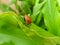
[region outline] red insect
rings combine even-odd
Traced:
[[[27,24],[31,24],[32,22],[32,21],[28,15],[25,15],[24,17]]]

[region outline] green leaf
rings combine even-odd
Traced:
[[[41,28],[34,24],[32,24],[30,28],[41,38],[38,39],[41,39],[37,41],[40,43],[37,44],[44,45],[53,45],[60,44],[60,37],[59,36],[55,36],[55,35]],[[41,40],[41,41],[40,42],[40,40]]]
[[[18,18],[19,18],[15,13],[11,12],[6,12],[2,14],[0,14],[0,44],[9,43],[10,41],[16,45],[38,45],[35,43],[36,42],[32,40],[26,36],[26,35],[21,28],[18,23]],[[21,23],[22,23],[22,22],[21,21]]]
[[[57,24],[59,23],[56,23],[56,20],[58,16],[58,11],[56,7],[55,1],[53,0],[47,0],[47,2],[44,8],[43,7],[44,12],[43,10],[45,24],[49,32],[54,33],[52,34],[58,35],[59,31],[60,30],[56,27],[58,27]]]
[[[57,0],[58,6],[59,7],[57,7],[60,12],[60,0]]]
[[[37,18],[36,23],[37,24],[41,24],[39,22],[41,21],[42,17],[42,12],[40,12]]]
[[[0,32],[8,34],[14,35],[18,37],[21,37],[19,36],[21,32],[21,36],[25,35],[24,34],[20,27],[19,26],[17,20],[15,16],[16,14],[8,12],[8,13],[1,14],[0,17]],[[5,31],[5,29],[6,29],[6,30]]]
[[[14,43],[10,42],[8,43],[0,44],[1,45],[14,45]]]
[[[36,3],[34,4],[38,4],[39,2],[39,0],[36,0]]]
[[[3,44],[5,45],[7,42],[7,45],[9,45],[10,42],[10,44],[19,45],[36,45],[36,43],[35,43],[31,40],[27,38],[19,38],[11,35],[5,34],[0,33],[0,45],[4,45]]]
[[[32,24],[30,28],[34,30],[37,34],[44,38],[52,37],[56,36],[51,33],[41,28],[34,24]]]
[[[58,1],[58,5],[60,6],[60,0],[56,0]]]
[[[44,41],[44,45],[56,45],[57,44],[54,40],[50,39],[45,39]]]
[[[35,5],[33,8],[33,14],[31,15],[32,21],[36,21],[35,20],[38,15],[39,13],[40,15],[41,8],[42,8],[46,1],[44,1],[44,2],[36,4]]]

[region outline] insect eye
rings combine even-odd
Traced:
[[[32,21],[28,15],[25,15],[24,18],[27,24],[31,24],[32,22]]]

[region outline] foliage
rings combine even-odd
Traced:
[[[60,45],[60,0],[23,0],[17,1],[19,0],[15,0],[11,1],[8,5],[1,3],[0,4],[0,10],[2,10],[2,14],[0,14],[0,45]],[[26,15],[30,16],[30,17],[32,21],[32,23],[31,24],[27,24],[24,19],[24,15]],[[14,9],[10,7],[13,3],[15,5]]]

